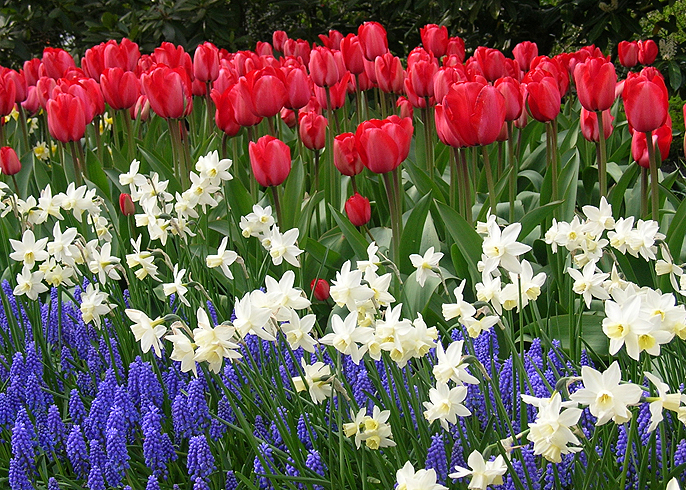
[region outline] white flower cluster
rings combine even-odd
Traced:
[[[385,410],[381,411],[378,406],[374,406],[371,416],[367,414],[367,408],[361,408],[357,414],[351,413],[352,422],[343,424],[343,430],[346,437],[353,437],[357,448],[359,449],[363,441],[368,448],[375,450],[384,447],[391,447],[397,445],[392,439],[392,432],[390,424],[387,422],[390,415],[390,410]]]
[[[296,242],[299,235],[299,229],[295,228],[289,230],[282,234],[279,228],[275,223],[270,205],[264,208],[258,205],[254,205],[252,213],[242,217],[239,225],[245,238],[253,237],[257,237],[262,245],[270,254],[274,265],[280,265],[284,260],[297,268],[301,266],[297,257],[304,251],[297,247]]]
[[[19,219],[29,227],[23,232],[21,240],[9,239],[13,250],[9,256],[12,260],[22,263],[22,271],[16,277],[17,285],[13,291],[16,296],[25,295],[32,300],[36,300],[39,294],[47,291],[49,286],[56,287],[62,285],[70,287],[74,285],[73,279],[77,276],[97,275],[99,283],[104,284],[108,278],[121,280],[119,258],[112,255],[108,220],[101,215],[101,200],[97,198],[95,189],[87,190],[86,185],[77,188],[72,182],[65,192],[53,196],[49,185],[41,191],[41,195],[37,202],[31,195],[25,202],[10,193],[3,201],[4,211],[14,209]],[[83,322],[99,325],[101,317],[109,313],[115,306],[107,303],[108,294],[99,290],[99,285],[89,285],[82,295],[81,311]],[[86,223],[90,225],[98,238],[86,242],[74,226],[63,230],[59,221],[64,219],[61,211],[71,211],[75,219],[81,223],[86,212]],[[31,228],[46,223],[52,216],[55,220],[50,237],[37,238]],[[4,186],[0,190],[4,194],[7,190]]]
[[[610,354],[615,355],[624,345],[629,356],[637,361],[642,350],[656,356],[660,354],[660,346],[671,341],[677,335],[686,340],[686,307],[676,304],[676,296],[646,287],[640,287],[621,278],[614,265],[610,273],[601,271],[597,265],[603,256],[605,247],[609,245],[618,252],[649,260],[656,260],[658,248],[656,243],[665,238],[658,230],[658,222],[639,220],[634,228],[634,217],[614,221],[610,204],[602,197],[600,207],[583,206],[584,222],[575,216],[571,223],[553,221],[553,225],[546,234],[546,240],[556,252],[558,247],[564,247],[572,253],[573,261],[577,268],[567,268],[573,280],[573,291],[581,295],[589,308],[594,298],[604,301],[605,315],[602,329],[610,340]],[[657,261],[656,268],[658,274],[670,274],[673,286],[678,290],[676,277],[684,275],[682,269],[673,264],[667,248],[661,247],[663,259]],[[607,239],[602,237],[607,230]]]
[[[136,227],[147,227],[151,241],[159,240],[164,246],[170,233],[183,237],[194,235],[188,227],[190,221],[199,217],[197,208],[201,207],[204,213],[208,207],[215,208],[223,198],[220,185],[233,178],[228,170],[233,162],[228,159],[220,159],[216,150],[200,157],[195,166],[197,173],[190,172],[191,187],[180,194],[173,195],[166,190],[170,181],[162,180],[156,172],[151,172],[148,177],[139,173],[140,164],[139,160],[132,160],[129,171],[118,176],[120,184],[129,186],[132,201],[139,204],[143,212],[135,215]]]
[[[357,364],[366,353],[374,360],[379,360],[383,351],[388,352],[392,360],[402,367],[412,358],[423,357],[431,349],[436,346],[437,332],[436,327],[428,327],[420,314],[414,321],[402,318],[402,303],[391,307],[395,300],[388,290],[391,282],[391,273],[377,275],[381,261],[377,255],[378,247],[373,241],[367,249],[368,258],[357,262],[357,268],[353,270],[350,261],[345,262],[333,281],[330,290],[331,297],[339,307],[347,307],[350,313],[343,321],[337,314],[332,317],[332,332],[321,339],[321,342],[333,346],[342,353],[350,355]]]

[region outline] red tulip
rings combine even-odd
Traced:
[[[252,171],[259,184],[266,187],[279,185],[285,181],[291,169],[291,162],[290,149],[284,142],[269,135],[265,135],[256,142],[249,142],[249,153]]]
[[[125,71],[118,67],[106,69],[100,78],[100,86],[105,100],[114,110],[127,109],[135,105],[140,93],[140,82],[138,77],[133,72]]]
[[[666,159],[668,155],[672,140],[672,129],[671,124],[664,124],[652,133],[652,139],[658,164]],[[633,131],[631,149],[633,159],[642,167],[649,168],[649,155],[647,145],[646,134],[638,131]]]
[[[152,110],[161,117],[174,119],[186,116],[192,111],[192,94],[190,81],[185,70],[180,67],[174,68],[164,65],[158,65],[148,73],[142,75],[141,80],[142,90],[148,98]]]
[[[14,83],[15,89],[15,102],[20,104],[27,99],[28,93],[28,86],[24,77],[23,73],[12,70],[8,70],[3,73],[3,78],[7,79],[11,79]]]
[[[414,94],[420,97],[430,97],[434,95],[434,77],[438,70],[438,64],[436,59],[430,54],[420,48],[415,48],[408,57],[408,64],[407,77],[405,81],[406,92],[409,84]]]
[[[368,223],[371,218],[371,213],[370,200],[364,197],[357,192],[347,200],[345,204],[345,210],[349,219],[354,226],[362,226]]]
[[[577,93],[580,103],[586,110],[593,111],[603,111],[609,109],[612,105],[615,98],[614,93],[617,80],[617,76],[613,64],[604,58],[589,58],[585,62],[577,64],[574,70],[574,78],[577,89]]]
[[[339,50],[340,46],[343,36],[339,31],[335,30],[329,30],[328,36],[323,34],[319,34],[319,38],[322,42],[325,47],[329,49],[335,50]]]
[[[227,67],[220,68],[218,78],[212,83],[212,88],[222,92],[233,86],[237,82],[239,77],[233,68]]]
[[[446,26],[439,26],[435,24],[428,24],[420,29],[420,35],[422,43],[425,49],[433,53],[438,59],[445,55],[448,47],[449,38],[447,28]]]
[[[645,41],[638,41],[638,61],[643,65],[651,65],[655,60],[657,56],[658,52],[658,46],[654,41],[649,39]]]
[[[135,71],[141,56],[138,44],[127,38],[123,38],[119,44],[114,41],[107,42],[104,49],[104,64],[105,68],[111,68],[118,67],[125,71]]]
[[[9,175],[14,175],[21,171],[21,163],[15,151],[12,147],[7,146],[0,148],[0,170],[2,174]]]
[[[56,80],[65,76],[65,75],[70,68],[75,68],[75,63],[73,58],[65,49],[46,47],[43,52],[42,64],[47,76]]]
[[[462,64],[456,66],[444,67],[439,69],[433,77],[434,92],[434,96],[437,102],[441,102],[449,90],[450,86],[454,83],[467,80],[467,75]]]
[[[496,80],[494,85],[500,92],[504,96],[506,112],[505,121],[513,121],[519,118],[524,106],[524,100],[520,84],[518,81],[511,77],[506,77]]]
[[[334,160],[334,164],[341,174],[348,176],[353,176],[362,172],[364,166],[355,147],[355,135],[352,133],[343,133],[335,136],[333,146]]]
[[[192,63],[190,56],[181,45],[177,46],[169,42],[164,42],[154,50],[153,57],[156,63],[166,65],[171,68],[175,68],[179,67],[184,69],[187,73],[190,86],[190,80],[193,74]]]
[[[13,79],[4,77],[0,77],[0,118],[9,115],[15,107],[16,91],[16,86]]]
[[[123,216],[131,216],[135,214],[135,206],[130,194],[126,193],[121,193],[119,199],[120,210]]]
[[[526,72],[530,69],[532,60],[538,56],[538,48],[536,42],[524,41],[516,45],[513,49],[513,55],[519,66],[522,71]]]
[[[373,62],[377,56],[382,56],[388,52],[388,46],[386,30],[382,25],[376,22],[364,22],[358,29],[358,37],[362,47],[366,59]]]
[[[567,67],[563,65],[560,57],[550,58],[546,56],[540,56],[532,60],[531,69],[524,77],[522,83],[528,83],[532,81],[540,81],[541,77],[551,76],[555,79],[561,97],[567,93],[569,85],[570,74],[573,73],[573,67],[569,71]]]
[[[379,89],[387,93],[402,93],[405,74],[399,58],[394,56],[390,53],[386,53],[376,58],[374,64],[376,79]]]
[[[399,110],[399,116],[402,118],[412,118],[414,113],[414,107],[408,98],[402,96],[397,98],[396,106]],[[423,98],[418,100],[424,100]]]
[[[273,49],[271,44],[267,42],[265,42],[257,41],[255,51],[259,56],[273,56]]]
[[[526,84],[527,98],[530,113],[533,118],[542,122],[546,122],[554,120],[560,112],[561,97],[559,88],[555,79],[551,76],[543,76],[537,81],[533,81]]]
[[[321,87],[315,86],[314,89],[317,101],[322,108],[338,109],[344,106],[346,97],[348,85],[350,81],[351,76],[349,72],[346,72],[342,80],[329,88],[329,100],[327,100],[326,89]],[[329,107],[329,102],[330,100],[331,107]]]
[[[456,148],[464,147],[465,143],[460,138],[453,126],[446,117],[444,108],[442,104],[437,104],[435,107],[435,122],[437,134],[439,139],[443,144]]]
[[[475,50],[474,57],[481,68],[485,78],[491,82],[499,78],[510,75],[507,69],[504,54],[496,49],[488,48],[481,46]]]
[[[28,86],[35,86],[37,82],[40,77],[40,67],[42,63],[41,59],[37,58],[33,58],[33,59],[25,61],[23,65],[23,73]]]
[[[467,146],[483,146],[494,142],[499,134],[505,119],[506,114],[504,97],[497,88],[477,82],[460,82],[452,86],[443,101],[443,106],[447,120],[452,126],[459,138]]]
[[[35,86],[29,86],[28,89],[28,94],[26,100],[20,104],[29,115],[32,115],[36,113],[40,107],[38,96],[38,92]]]
[[[308,41],[301,39],[297,39],[295,42],[295,47],[294,54],[295,58],[300,57],[304,65],[308,65],[311,51],[311,47]]]
[[[638,59],[639,49],[637,41],[621,41],[618,45],[618,55],[619,61],[621,65],[627,68],[632,68],[638,64]]]
[[[229,136],[235,136],[239,131],[241,127],[236,120],[233,106],[230,98],[231,88],[221,92],[213,88],[211,92],[211,97],[215,105],[215,121],[219,129]]]
[[[451,56],[456,56],[460,63],[463,63],[465,58],[465,43],[463,39],[457,36],[449,38],[448,44],[446,50],[446,55]]]
[[[299,65],[281,69],[285,72],[285,86],[287,94],[287,99],[284,105],[291,109],[299,109],[305,106],[309,101],[312,96],[312,83],[303,65]]]
[[[193,58],[193,72],[195,79],[199,80],[204,83],[213,81],[217,79],[219,75],[219,63],[218,50],[216,46],[210,42],[204,42],[196,47]]]
[[[256,116],[265,117],[272,117],[279,113],[287,101],[287,96],[283,73],[281,71],[269,66],[249,73],[246,79],[249,84],[252,101],[253,112]]]
[[[344,60],[346,68],[354,75],[358,75],[364,72],[364,54],[358,36],[351,33],[346,36],[341,42],[340,46],[340,50]]]
[[[322,279],[312,279],[310,286],[314,296],[318,301],[323,301],[327,300],[330,296],[330,285],[326,280]]]
[[[593,111],[589,111],[582,107],[580,123],[582,134],[588,141],[595,142],[600,142],[597,113]],[[613,132],[613,122],[614,118],[608,109],[607,111],[603,111],[603,126],[605,139],[607,140]]]
[[[96,80],[99,80],[105,69],[104,53],[106,45],[105,43],[101,43],[86,50],[81,62],[82,69],[87,76]]]
[[[272,42],[274,49],[280,52],[284,53],[284,44],[288,38],[287,32],[283,31],[274,31],[272,38]]]
[[[280,112],[280,116],[283,122],[290,128],[294,128],[296,125],[296,120],[295,111],[284,107]]]
[[[344,73],[340,73],[333,53],[329,48],[317,46],[310,52],[309,68],[310,76],[314,84],[320,87],[330,87],[338,82]]]
[[[150,104],[148,99],[146,95],[140,95],[135,105],[129,109],[130,113],[132,119],[139,119],[144,122],[148,120],[150,111]]]
[[[364,165],[374,173],[387,173],[398,167],[408,157],[413,130],[412,120],[408,118],[401,119],[394,115],[382,120],[374,119],[365,121],[358,126],[355,136],[355,146]]]
[[[47,101],[47,105],[48,127],[51,135],[56,139],[64,143],[80,140],[84,135],[87,122],[82,100],[78,97],[69,93],[58,93],[54,98]]]
[[[251,84],[246,77],[240,77],[237,83],[231,89],[229,95],[234,112],[236,120],[241,126],[246,127],[253,126],[261,122],[262,118],[256,115],[251,93]],[[254,73],[248,74],[252,78]]]
[[[668,115],[668,96],[666,87],[661,77],[646,70],[646,74],[636,74],[630,73],[625,82],[622,95],[624,102],[627,119],[633,129],[640,132],[646,132],[655,130],[664,124]]]
[[[325,147],[326,131],[328,121],[325,117],[314,112],[303,113],[301,112],[299,116],[299,134],[304,146],[311,150],[321,150]]]

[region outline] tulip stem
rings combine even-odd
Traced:
[[[659,193],[658,172],[654,146],[652,136],[652,131],[645,132],[649,158],[649,163],[651,186],[651,194],[652,212],[651,218],[659,223]]]
[[[551,171],[551,183],[552,195],[551,197],[552,201],[558,201],[558,174],[556,148],[557,144],[556,132],[553,124],[548,122],[546,125],[547,140],[548,160],[548,164]]]
[[[317,189],[318,191],[319,185],[319,170],[320,154],[319,150],[314,150],[314,186],[311,192],[312,196]]]
[[[135,147],[134,132],[132,126],[131,118],[130,114],[128,110],[122,110],[122,116],[124,120],[125,127],[127,134],[127,143],[128,141],[127,156],[129,161],[133,160],[135,153]]]
[[[28,133],[26,112],[20,103],[16,106],[18,107],[19,117],[22,134],[22,139],[24,146],[24,151],[28,151],[29,149]]]
[[[74,141],[70,141],[69,144],[71,152],[74,170],[75,175],[75,179],[77,187],[82,184],[82,173],[80,167],[79,160],[79,156],[77,155],[76,144]]]
[[[208,136],[212,130],[213,114],[213,102],[211,98],[211,82],[206,80],[205,85],[206,93],[205,91],[206,113],[206,129],[205,136]]]
[[[284,227],[283,226],[282,216],[280,203],[279,196],[278,186],[271,186],[273,200],[277,216],[278,223],[280,228]]]
[[[648,209],[648,171],[645,167],[641,167],[641,217],[647,219]]]
[[[599,137],[599,157],[598,163],[599,179],[600,193],[601,197],[607,197],[607,180],[606,143],[604,131],[603,116],[604,118],[603,111],[596,111]]]
[[[482,152],[483,156],[487,182],[491,212],[492,214],[496,215],[497,200],[492,169],[491,167],[489,154],[486,146],[482,146]]]
[[[427,107],[422,108],[422,120],[424,127],[426,170],[432,182],[434,181],[434,173],[433,150],[433,146],[431,138],[431,123],[429,115],[428,102],[427,103]]]
[[[396,199],[394,187],[390,173],[388,172],[383,174],[382,173],[387,192],[391,217],[392,239],[392,246],[393,260],[397,262],[399,259],[400,235],[397,212]]]
[[[471,182],[469,176],[469,171],[466,152],[468,151],[464,148],[460,150],[459,157],[460,164],[462,168],[462,173],[464,189],[465,211],[465,218],[470,226],[472,223],[472,201]]]
[[[514,223],[515,207],[515,202],[517,190],[518,165],[516,163],[514,153],[515,148],[514,135],[513,133],[514,125],[512,121],[507,121],[508,129],[508,162],[510,166],[509,185],[509,222]]]

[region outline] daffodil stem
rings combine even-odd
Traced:
[[[390,173],[383,173],[383,177],[387,192],[390,212],[391,216],[392,240],[392,252],[394,261],[398,261],[400,240],[400,233],[398,224],[397,209],[395,202],[396,198],[392,179]]]

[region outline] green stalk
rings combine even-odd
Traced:
[[[383,174],[384,183],[386,187],[391,217],[392,239],[392,246],[393,260],[398,262],[399,258],[400,233],[397,214],[397,208],[395,204],[396,200],[395,192],[391,176],[388,172]]]
[[[648,209],[648,171],[645,167],[641,167],[641,209],[640,213],[642,218],[647,219]]]
[[[514,125],[512,121],[507,121],[508,129],[508,162],[510,167],[509,186],[509,222],[513,223],[514,221],[517,178],[518,174],[518,170],[514,155],[514,133],[513,135]]]
[[[127,110],[123,110],[122,116],[124,120],[125,127],[127,134],[127,140],[128,144],[127,151],[127,156],[129,161],[133,160],[135,153],[135,146],[134,133],[132,125],[130,112]]]
[[[607,172],[606,142],[604,133],[603,116],[603,111],[596,111],[598,128],[599,130],[599,150],[600,158],[598,162],[599,179],[600,193],[601,197],[607,197]]]
[[[22,134],[22,139],[24,146],[24,150],[26,153],[29,149],[28,133],[26,112],[25,111],[21,104],[16,105],[18,108],[20,125]]]
[[[473,202],[471,188],[471,183],[468,164],[466,154],[468,150],[464,148],[461,148],[459,153],[460,159],[460,164],[462,168],[463,186],[465,205],[466,219],[468,224],[472,225],[472,214]]]
[[[75,175],[76,185],[77,187],[81,185],[83,180],[79,160],[79,156],[77,155],[76,142],[70,140],[69,144],[72,157],[73,164]]]
[[[425,157],[426,159],[425,163],[427,172],[433,183],[434,180],[434,172],[433,149],[433,145],[431,139],[431,129],[430,124],[431,124],[429,111],[428,106],[421,109],[422,120],[424,128]]]
[[[274,204],[276,211],[278,223],[280,227],[283,227],[282,213],[281,208],[279,196],[278,186],[271,186],[272,193]]]
[[[497,202],[497,198],[495,190],[493,174],[492,169],[490,163],[490,158],[486,146],[482,146],[482,152],[483,156],[488,188],[491,213],[495,215],[496,213]]]
[[[649,162],[651,186],[651,195],[652,213],[651,218],[659,223],[659,189],[657,164],[655,154],[655,150],[652,138],[652,131],[645,132],[647,145],[649,156]]]

